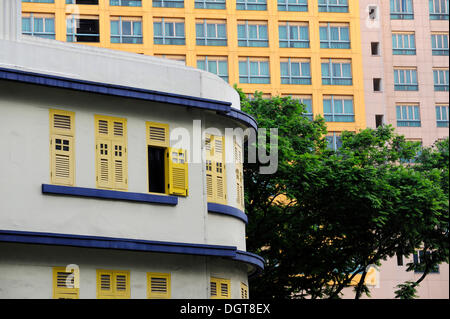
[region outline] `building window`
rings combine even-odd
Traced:
[[[324,117],[327,122],[354,122],[355,114],[354,116],[353,97],[351,96],[341,96],[325,95],[323,98],[323,105]]]
[[[240,210],[245,211],[244,189],[243,184],[243,166],[242,149],[241,145],[240,145],[237,140],[235,135],[234,138],[234,162],[235,166],[236,186],[236,202],[237,206]]]
[[[267,0],[236,0],[236,9],[239,10],[254,10],[263,11],[267,10]]]
[[[350,49],[349,24],[345,23],[320,23],[320,47],[324,48]]]
[[[449,91],[449,70],[447,69],[435,68],[437,69],[433,69],[434,85],[434,90],[437,91]]]
[[[66,0],[66,4],[71,4],[88,5],[98,5],[98,0]]]
[[[380,92],[382,91],[381,86],[381,79],[379,78],[373,78],[373,91],[376,92]]]
[[[51,162],[50,179],[52,184],[57,184],[70,186],[74,186],[74,179],[75,155],[74,150],[75,128],[75,113],[61,110],[53,110],[49,110],[50,122],[50,146]]]
[[[430,18],[432,20],[449,20],[449,0],[429,0],[429,4]]]
[[[413,8],[413,0],[390,0],[390,16],[392,20],[410,20],[414,19]]]
[[[100,40],[99,19],[98,16],[92,16],[82,15],[80,16],[70,16],[66,19],[67,31],[67,42],[94,42],[98,43]]]
[[[308,10],[308,4],[307,0],[278,0],[278,11],[282,11],[303,12],[307,12]]]
[[[345,59],[322,59],[321,63],[322,73],[322,85],[352,85],[352,79],[351,60]]]
[[[449,127],[449,106],[447,105],[436,105],[436,115],[437,127]]]
[[[371,42],[371,55],[374,56],[379,56],[380,54],[380,47],[379,42]]]
[[[448,56],[449,54],[448,37],[448,33],[432,33],[431,37],[432,47],[432,55],[437,56]]]
[[[123,271],[101,270],[97,270],[97,299],[126,299],[130,298],[130,275],[129,271]]]
[[[396,68],[395,70],[394,68],[394,90],[397,91],[418,91],[417,69],[400,68]]]
[[[95,115],[96,149],[96,173],[97,187],[108,189],[126,190],[128,186],[127,173],[127,133],[126,119],[106,116]]]
[[[423,250],[417,250],[413,255],[413,261],[415,265],[423,265],[423,269],[413,271],[416,273],[423,273],[425,269],[424,260],[426,254],[430,254],[430,252],[426,252]],[[439,273],[439,267],[440,266],[436,265],[430,270],[430,273]]]
[[[279,27],[279,44],[280,48],[309,48],[309,28],[307,22],[280,22]]]
[[[127,43],[142,44],[142,23],[141,18],[121,17],[111,17],[111,43]]]
[[[53,267],[53,299],[79,299],[79,269],[67,269],[64,267]]]
[[[267,58],[262,58],[241,57],[239,60],[239,77],[240,83],[266,84],[270,84],[269,59]]]
[[[416,55],[415,34],[413,33],[393,33],[392,35],[393,55]]]
[[[382,115],[377,114],[376,116],[375,114],[375,118],[376,128],[378,128],[378,127],[383,125],[384,123],[384,115],[380,114]]]
[[[205,20],[196,20],[196,44],[203,46],[227,46],[227,41],[226,20],[209,20],[203,19]]]
[[[171,299],[171,275],[167,273],[147,273],[147,295],[148,299]]]
[[[241,299],[249,299],[248,292],[248,286],[246,284],[242,283],[241,284]]]
[[[420,127],[421,125],[419,105],[415,104],[410,105],[412,104],[405,105],[401,104],[402,105],[396,105],[396,109],[397,125],[399,127]]]
[[[186,61],[186,56],[184,55],[180,55],[162,54],[156,54],[153,56],[163,58],[175,61],[183,62],[185,65]]]
[[[342,145],[342,140],[340,134],[341,133],[333,132],[329,132],[329,133],[326,137],[327,144],[327,148],[336,152]]]
[[[205,137],[206,163],[205,161],[206,169],[206,178],[207,198],[208,202],[212,202],[226,205],[227,201],[226,175],[225,158],[225,138],[222,136],[216,136],[207,134]]]
[[[184,0],[153,0],[153,7],[157,7],[174,8],[183,8],[184,6]]]
[[[280,58],[281,84],[296,84],[311,85],[311,76],[310,59],[304,58]]]
[[[228,74],[228,62],[227,57],[211,56],[199,56],[197,59],[197,66],[198,68],[215,74],[222,78],[224,81],[228,82],[229,79]]]
[[[229,299],[231,298],[230,285],[230,280],[224,279],[215,278],[211,277],[210,282],[210,295],[211,299]]]
[[[141,7],[142,5],[142,1],[140,0],[110,0],[110,6],[126,6],[137,7]]]
[[[348,4],[348,0],[318,0],[319,8],[319,12],[349,12]]]
[[[30,35],[50,39],[55,39],[55,18],[53,14],[28,13],[22,13],[22,34]]]
[[[159,18],[154,18],[154,44],[171,45],[185,45],[185,27],[183,19]]]
[[[225,9],[226,7],[226,0],[195,0],[195,8],[202,9]]]
[[[263,21],[238,21],[238,47],[268,47],[268,29],[267,22]]]
[[[148,167],[148,178],[149,192],[175,195],[180,196],[188,196],[188,163],[185,150],[176,149],[169,147],[169,125],[160,123],[150,122],[146,122],[147,149]]]
[[[304,105],[305,109],[305,113],[303,115],[312,121],[313,117],[312,100],[312,96],[310,95],[294,95],[288,94],[290,95],[281,95],[284,97],[289,96],[293,99]]]

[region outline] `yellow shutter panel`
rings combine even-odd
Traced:
[[[236,186],[236,190],[237,194],[236,201],[237,206],[242,210],[246,209],[245,208],[244,199],[243,174],[242,152],[242,150],[239,144],[235,141],[234,142],[234,156],[235,160]]]
[[[148,122],[146,123],[147,133],[147,144],[151,146],[168,147],[169,147],[169,125],[167,124],[158,123],[152,122]]]
[[[79,299],[79,290],[78,286],[79,280],[79,274],[73,270],[69,272],[63,267],[53,267],[53,299]]]
[[[227,194],[226,189],[226,179],[225,162],[224,137],[220,136],[207,135],[205,144],[206,156],[206,172],[207,194],[208,201],[217,203],[226,204],[226,198]]]
[[[168,179],[168,193],[175,195],[187,196],[188,192],[188,165],[186,155],[186,150],[170,148],[165,149],[165,156],[167,160],[167,168],[166,168]]]
[[[210,283],[210,297],[213,299],[229,299],[231,298],[230,285],[230,280],[224,279],[215,278],[211,278]]]
[[[101,270],[97,270],[97,298],[102,299],[125,299],[130,297],[130,291],[129,272],[125,271],[115,271]]]
[[[170,282],[170,274],[148,273],[147,276],[147,294],[149,299],[167,299],[171,297]]]
[[[69,111],[55,110],[49,110],[50,122],[50,171],[51,183],[71,186],[74,185],[74,172],[75,168],[74,157],[74,113]]]
[[[124,190],[128,188],[127,165],[126,123],[126,120],[107,116],[95,115],[96,146],[96,171],[97,187]]]
[[[129,273],[127,272],[115,272],[114,275],[114,292],[115,298],[121,299],[125,299],[130,297],[129,277]]]

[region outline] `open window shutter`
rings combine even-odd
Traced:
[[[127,164],[126,155],[126,148],[124,143],[117,142],[113,142],[112,149],[112,158],[113,170],[114,184],[115,188],[123,189],[127,189],[126,162]]]
[[[170,298],[170,274],[148,274],[148,298],[159,299],[165,299]]]
[[[214,195],[214,191],[213,180],[215,180],[215,174],[213,170],[213,159],[212,136],[208,135],[207,134],[205,141],[206,163],[206,180],[207,198],[208,202],[213,202],[215,198]]]
[[[74,113],[72,112],[57,110],[50,110],[50,145],[51,153],[50,151],[51,161],[51,182],[55,184],[70,185],[74,185]]]
[[[234,142],[234,155],[235,159],[236,185],[237,196],[236,200],[238,207],[242,210],[244,210],[244,198],[243,177],[242,151],[240,146],[235,140]]]
[[[168,163],[167,167],[168,173],[168,190],[169,194],[187,196],[188,190],[188,165],[186,155],[186,150],[177,149],[171,148],[167,148],[165,154],[167,160],[168,158]]]
[[[97,183],[99,187],[109,188],[112,187],[112,174],[111,155],[112,151],[111,147],[111,143],[109,140],[99,139],[98,138],[96,147],[97,155]]]

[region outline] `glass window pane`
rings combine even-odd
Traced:
[[[343,112],[343,101],[341,100],[334,100],[334,113],[337,114],[342,114]]]
[[[122,34],[125,35],[129,35],[133,34],[131,32],[131,21],[122,21]]]
[[[331,108],[331,100],[329,99],[325,99],[327,100],[323,100],[323,109],[324,113],[329,114],[331,114],[332,113]]]
[[[287,27],[285,26],[279,26],[279,38],[282,39],[287,39]]]

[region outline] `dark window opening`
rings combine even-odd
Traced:
[[[376,92],[380,92],[381,90],[381,79],[379,78],[373,78],[373,91]]]
[[[158,193],[165,193],[165,159],[164,157],[165,151],[163,148],[148,146],[148,171],[149,177],[148,175],[149,185],[149,192]]]
[[[403,266],[403,256],[399,253],[396,254],[397,258],[397,265],[399,266]]]
[[[375,115],[376,126],[378,129],[378,127],[383,125],[383,121],[384,117],[383,115]]]
[[[379,42],[371,42],[371,54],[375,56],[378,56],[379,54]]]
[[[68,3],[74,4],[87,5],[98,5],[98,0],[70,0],[72,1],[68,1]]]

